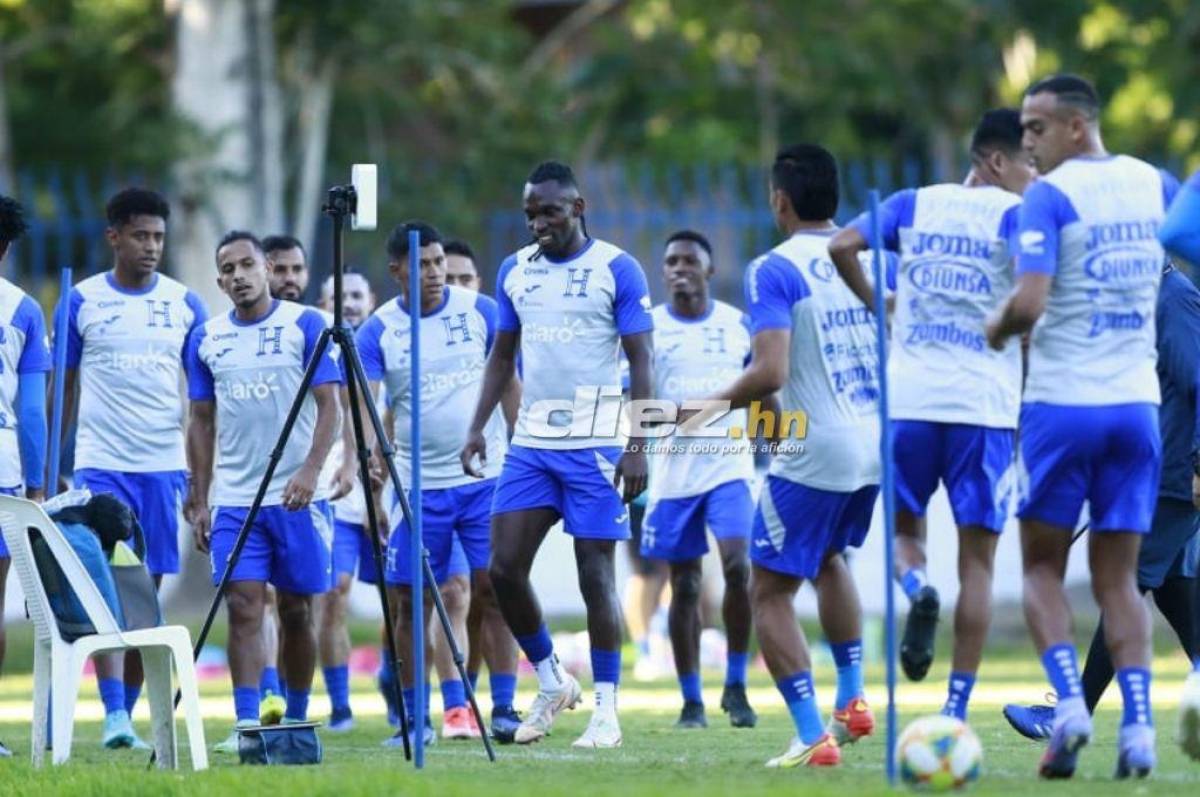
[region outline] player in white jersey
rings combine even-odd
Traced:
[[[912,603],[899,652],[904,671],[911,680],[923,680],[932,661],[940,597],[925,575],[925,509],[939,482],[945,483],[958,529],[958,570],[961,588],[955,614],[955,640],[948,696],[942,712],[965,720],[990,621],[993,565],[998,537],[1006,520],[1012,476],[1013,444],[1021,390],[1021,353],[1018,341],[1011,341],[1001,353],[990,350],[983,336],[984,324],[1012,288],[1012,260],[1021,194],[1036,174],[1023,147],[1019,112],[1010,108],[987,111],[974,132],[970,149],[973,176],[968,185],[947,183],[896,192],[880,205],[881,246],[900,256],[888,366],[897,500],[895,575]],[[847,284],[869,308],[875,303],[858,258],[872,241],[871,219],[864,213],[830,242],[830,254]]]
[[[179,572],[179,511],[187,481],[180,386],[183,344],[188,332],[206,319],[206,311],[198,296],[178,282],[156,271],[162,259],[169,206],[156,192],[130,187],[111,197],[106,207],[108,226],[105,234],[113,253],[113,269],[80,281],[55,311],[67,314],[67,368],[64,378],[63,426],[70,427],[78,410],[74,465],[75,486],[113,494],[133,509],[146,533],[146,565],[158,585],[164,574]],[[124,656],[97,657],[97,673],[106,710],[104,742],[108,747],[143,746],[128,722],[143,683],[140,655],[135,652]]]
[[[1054,729],[1039,771],[1045,777],[1071,777],[1079,749],[1089,741],[1093,728],[1082,694],[1063,579],[1074,525],[1086,500],[1090,511],[1089,555],[1093,593],[1102,610],[1104,629],[1125,705],[1120,731],[1117,777],[1146,776],[1156,763],[1150,697],[1150,621],[1137,587],[1136,572],[1141,536],[1150,530],[1160,478],[1161,442],[1158,426],[1159,385],[1155,369],[1155,306],[1165,255],[1156,235],[1177,183],[1146,162],[1105,152],[1099,129],[1099,102],[1093,86],[1079,77],[1062,75],[1041,80],[1027,90],[1021,111],[1026,143],[1042,176],[1026,193],[1020,215],[1016,289],[986,329],[990,345],[1001,350],[1010,338],[1032,329],[1028,373],[1022,405],[1019,471],[1023,492],[1017,514],[1021,520],[1026,618],[1048,676],[1058,696]]]
[[[777,226],[789,239],[750,263],[744,279],[752,336],[752,360],[739,378],[713,398],[740,409],[781,390],[780,443],[759,499],[752,535],[751,603],[755,629],[765,660],[794,721],[797,735],[787,751],[767,762],[767,767],[828,766],[841,762],[840,745],[873,732],[874,719],[863,697],[861,606],[843,551],[861,545],[868,531],[879,484],[877,351],[871,315],[838,277],[826,251],[838,202],[838,169],[833,155],[817,145],[798,145],[780,150],[772,169],[770,203]],[[822,625],[837,664],[838,686],[832,723],[824,727],[816,700],[807,643],[797,623],[793,606],[794,596],[805,579],[816,586]]]
[[[746,697],[745,680],[751,624],[748,588],[749,576],[748,539],[755,511],[749,485],[755,473],[748,436],[691,438],[671,436],[649,442],[651,475],[647,509],[642,531],[641,553],[645,558],[669,561],[671,594],[668,624],[677,674],[684,702],[676,728],[707,727],[701,689],[699,646],[701,626],[702,558],[708,550],[706,531],[710,529],[716,539],[726,582],[722,612],[728,638],[727,672],[721,704],[735,727],[753,727],[758,720]],[[737,378],[748,361],[751,349],[748,321],[741,311],[710,296],[708,283],[713,271],[711,246],[703,235],[686,229],[668,237],[663,258],[663,277],[671,301],[653,308],[655,397],[680,407],[687,400],[704,398]],[[745,411],[738,410],[722,419],[718,426],[747,428]]]
[[[186,355],[191,403],[187,453],[193,476],[186,507],[198,549],[211,554],[214,585],[222,578],[236,540],[263,478],[281,425],[296,396],[326,321],[319,311],[269,296],[266,260],[260,242],[248,232],[229,232],[217,247],[218,284],[234,303],[234,310],[206,322],[189,336]],[[266,586],[270,582],[276,590],[288,677],[286,719],[305,720],[316,655],[316,641],[312,626],[312,598],[330,589],[332,528],[320,472],[339,428],[338,385],[342,376],[329,349],[317,364],[314,378],[232,574],[226,595],[229,618],[228,652],[238,727],[259,722],[259,684],[264,662],[262,632]],[[236,732],[217,748],[221,752],[237,752]]]
[[[539,693],[514,739],[519,743],[533,742],[547,734],[557,713],[580,702],[581,688],[575,678],[561,668],[528,575],[539,546],[552,525],[562,517],[565,531],[573,536],[580,587],[587,610],[596,706],[588,728],[574,744],[584,748],[617,747],[622,740],[616,709],[616,691],[620,676],[621,614],[615,583],[615,542],[629,537],[627,504],[646,487],[646,456],[635,436],[624,451],[616,444],[621,391],[617,351],[623,347],[631,366],[631,400],[645,400],[651,395],[651,316],[645,276],[638,262],[614,245],[588,236],[583,221],[585,204],[569,166],[547,161],[533,170],[524,187],[524,213],[534,241],[503,261],[497,280],[499,326],[461,460],[465,471],[479,476],[492,458],[483,430],[514,374],[518,345],[523,365],[522,399],[514,436],[496,488],[492,518],[493,554],[489,571],[506,621],[538,674]]]
[[[19,288],[7,280],[0,277],[0,494],[21,496],[40,501],[45,495],[43,483],[46,447],[46,373],[51,367],[44,320],[41,308]],[[27,227],[20,204],[8,197],[0,196],[0,261],[4,258],[11,244],[23,235]],[[11,558],[4,542],[0,538],[0,666],[2,666],[5,648],[4,613],[4,595]],[[10,757],[12,752],[0,742],[0,757]]]

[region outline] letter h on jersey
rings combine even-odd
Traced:
[[[467,342],[471,340],[471,336],[466,313],[459,313],[452,316],[443,316],[443,321],[446,334],[446,346],[452,346],[459,342]]]
[[[283,326],[268,327],[259,327],[259,336],[257,356],[263,356],[269,354],[282,354],[282,336]]]
[[[147,327],[156,327],[171,328],[170,300],[161,300],[147,299],[148,318]]]
[[[721,327],[704,327],[703,330],[705,340],[704,353],[709,354],[722,353],[726,353],[725,340],[724,334],[725,330]]]
[[[587,298],[586,290],[589,277],[592,269],[588,268],[584,269],[569,268],[568,272],[566,289],[563,294],[564,297]]]

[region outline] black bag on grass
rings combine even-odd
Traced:
[[[318,722],[306,722],[261,726],[237,729],[239,740],[239,759],[242,764],[263,765],[305,765],[321,763],[323,756],[322,746],[316,731]]]

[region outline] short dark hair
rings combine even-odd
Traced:
[[[476,255],[470,246],[464,241],[457,239],[443,241],[443,249],[446,255],[456,255],[468,258],[474,263],[476,260]]]
[[[259,252],[265,254],[263,243],[253,233],[243,230],[232,230],[225,233],[217,244],[215,253],[219,253],[220,250],[227,245],[239,241],[247,241]]]
[[[572,170],[569,166],[560,162],[551,160],[540,163],[529,175],[526,182],[532,185],[555,180],[561,187],[577,187],[578,183]]]
[[[679,241],[686,241],[695,243],[708,254],[711,260],[712,254],[712,248],[710,243],[706,237],[702,234],[693,230],[688,229],[684,229],[672,233],[666,240],[664,246],[669,246],[672,242]]]
[[[133,217],[140,215],[155,216],[161,218],[165,221],[169,219],[170,211],[167,201],[158,192],[138,187],[129,187],[120,191],[109,199],[106,205],[106,217],[110,227],[119,227],[130,222]]]
[[[417,231],[419,235],[419,245],[423,247],[435,243],[442,243],[442,237],[436,228],[422,221],[413,220],[397,225],[388,236],[386,244],[386,252],[393,262],[401,262],[409,255],[409,245],[408,238],[410,231]]]
[[[0,196],[0,245],[6,245],[18,239],[27,231],[28,227],[21,204],[14,199],[6,196]]]
[[[300,249],[302,253],[306,254],[305,248],[300,240],[293,236],[285,234],[275,234],[264,237],[261,241],[261,248],[264,253],[269,253],[296,248]]]
[[[787,195],[798,217],[804,221],[820,221],[832,218],[836,213],[839,201],[838,170],[836,159],[829,151],[816,144],[799,144],[780,149],[772,167],[772,185]]]
[[[1037,81],[1026,90],[1025,96],[1029,97],[1041,93],[1053,93],[1057,98],[1059,103],[1070,106],[1084,114],[1086,118],[1093,121],[1099,117],[1100,109],[1099,95],[1091,82],[1077,75],[1071,74],[1056,74]]]
[[[999,149],[1009,154],[1021,151],[1023,131],[1020,120],[1020,114],[1015,108],[1000,108],[986,111],[982,116],[973,133],[970,146],[971,155],[982,156]]]

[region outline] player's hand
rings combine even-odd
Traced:
[[[286,484],[282,496],[282,504],[284,508],[290,511],[300,510],[308,506],[314,495],[319,475],[318,470],[305,463]]]
[[[1192,481],[1192,501],[1194,506],[1200,511],[1200,476],[1194,475]]]
[[[207,554],[210,550],[211,528],[211,512],[207,505],[193,505],[189,509],[185,509],[185,517],[191,523],[195,546],[198,551]]]
[[[464,472],[476,478],[483,478],[483,472],[474,466],[474,460],[478,457],[480,468],[486,467],[487,462],[486,441],[481,431],[470,431],[460,454],[460,458]]]
[[[342,464],[335,472],[330,481],[331,492],[329,497],[331,501],[339,499],[349,494],[354,487],[357,464],[355,460],[351,460]]]
[[[45,499],[45,492],[43,488],[26,488],[26,499],[37,502],[43,502]]]
[[[614,489],[623,481],[623,502],[628,503],[645,491],[647,484],[648,465],[645,452],[640,447],[636,449],[627,449],[620,458],[615,469],[614,480]]]
[[[1007,336],[1001,336],[1000,321],[999,317],[988,320],[986,327],[986,335],[989,346],[994,350],[999,351],[1003,350],[1007,342]]]

